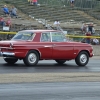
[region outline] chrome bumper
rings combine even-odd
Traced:
[[[1,52],[1,54],[0,52],[1,56],[10,57],[14,57],[15,55],[15,53],[9,52]]]

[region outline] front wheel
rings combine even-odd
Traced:
[[[16,58],[4,58],[5,61],[9,64],[13,64],[17,62],[19,60]]]
[[[82,52],[81,51],[75,59],[76,64],[79,66],[83,66],[87,65],[87,64],[89,60],[89,56],[87,52],[83,51]]]
[[[59,64],[64,64],[66,61],[67,60],[54,60]]]
[[[35,51],[29,51],[26,56],[23,60],[25,64],[25,65],[30,66],[36,65],[38,63],[39,59],[39,54]]]

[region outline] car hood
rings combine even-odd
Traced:
[[[91,44],[79,42],[69,42],[71,43],[75,46],[93,46]]]

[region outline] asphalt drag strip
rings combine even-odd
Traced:
[[[78,72],[80,73],[19,73],[15,74],[17,73],[11,74],[0,74],[0,83],[26,83],[41,82],[100,82],[100,73],[98,72],[89,73],[81,72],[82,73]]]

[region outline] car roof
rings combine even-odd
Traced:
[[[59,30],[23,30],[19,32],[55,32],[56,31],[57,32]]]

